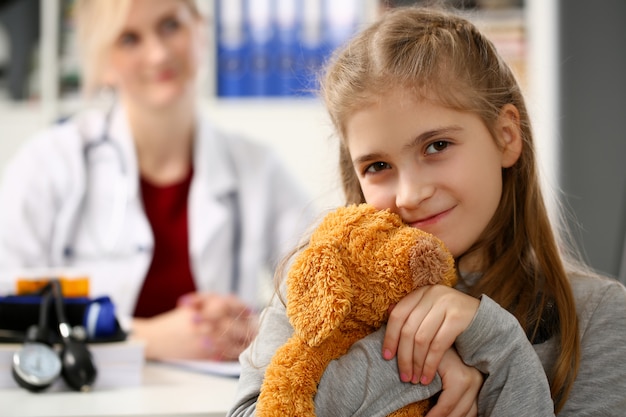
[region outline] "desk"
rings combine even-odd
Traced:
[[[190,416],[223,417],[231,406],[235,396],[237,379],[233,378],[213,376],[180,369],[169,365],[148,362],[144,368],[143,385],[136,387],[96,390],[89,393],[67,392],[49,392],[33,393],[20,389],[0,389],[0,417],[112,417],[117,416],[150,417]]]

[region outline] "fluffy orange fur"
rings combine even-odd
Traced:
[[[299,255],[289,271],[287,279],[287,313],[295,333],[275,354],[267,368],[256,408],[256,415],[260,417],[279,416],[307,417],[315,416],[314,397],[323,373],[330,361],[344,355],[352,344],[379,328],[388,319],[388,308],[417,287],[432,284],[454,285],[456,278],[454,259],[440,240],[429,234],[404,224],[400,217],[386,210],[380,211],[365,203],[340,208],[326,216],[311,236],[309,244]],[[392,416],[424,416],[430,407],[427,399],[395,411]]]

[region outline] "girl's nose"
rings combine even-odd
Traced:
[[[423,175],[418,175],[414,174],[404,176],[399,179],[397,192],[396,195],[396,205],[398,208],[411,209],[417,208],[423,201],[428,199],[435,193],[435,185]]]

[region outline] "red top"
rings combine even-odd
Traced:
[[[145,211],[154,235],[154,247],[152,261],[138,298],[134,313],[134,317],[150,317],[168,311],[176,306],[178,298],[182,295],[196,290],[191,270],[189,250],[188,227],[188,194],[193,173],[191,169],[189,175],[181,182],[165,186],[156,186],[141,177],[141,189]]]

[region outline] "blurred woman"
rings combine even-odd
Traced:
[[[67,267],[88,273],[92,296],[109,294],[132,337],[145,341],[147,358],[235,359],[257,332],[256,312],[263,305],[258,293],[261,277],[271,273],[276,262],[311,220],[311,210],[306,197],[273,152],[255,143],[218,132],[204,118],[197,102],[197,80],[205,42],[205,22],[193,0],[79,0],[75,7],[82,55],[84,91],[90,95],[107,86],[116,92],[115,105],[109,110],[83,110],[63,123],[51,127],[23,146],[6,170],[0,196],[0,262],[3,279],[15,279],[13,272],[33,267]]]

